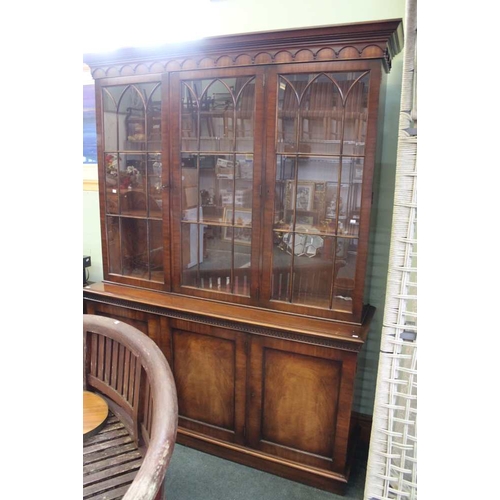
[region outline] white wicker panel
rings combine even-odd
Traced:
[[[407,499],[415,500],[417,496],[417,267],[417,161],[416,62],[417,0],[407,0],[405,25],[406,39],[404,53],[402,90],[393,221],[386,297],[372,431],[364,496],[364,500]]]

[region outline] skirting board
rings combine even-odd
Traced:
[[[324,490],[344,496],[350,470],[351,459],[348,460],[348,468],[345,476],[297,464],[289,463],[285,460],[277,459],[260,452],[228,443],[224,443],[218,440],[203,436],[195,432],[179,428],[176,440],[181,444],[211,454],[249,466],[283,477],[303,483]],[[372,416],[353,412],[351,422],[352,436],[354,440],[353,444],[355,448],[359,447],[367,449],[370,439]]]

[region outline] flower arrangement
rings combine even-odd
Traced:
[[[131,165],[127,166],[125,171],[120,177],[120,188],[126,188],[131,189],[137,186],[141,181],[141,175],[138,169]]]
[[[113,186],[120,182],[120,188],[125,189],[131,189],[142,183],[142,177],[140,172],[134,165],[128,165],[125,170],[121,170],[118,177],[118,155],[114,154],[107,154],[105,157],[106,181],[109,185]]]
[[[107,154],[105,157],[106,181],[108,186],[116,186],[118,181],[117,182],[118,172],[118,163],[116,154]]]
[[[106,170],[106,174],[112,177],[117,177],[118,173],[117,158],[117,156],[113,154],[109,154],[105,156]]]

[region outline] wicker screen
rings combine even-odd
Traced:
[[[417,496],[417,151],[416,74],[417,0],[407,0],[405,25],[406,39],[404,53],[402,90],[398,145],[393,223],[391,240],[386,298],[370,448],[364,496],[365,500],[404,499],[416,500]]]

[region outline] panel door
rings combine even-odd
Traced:
[[[272,338],[257,337],[252,339],[250,350],[249,445],[264,452],[290,460],[344,474],[345,465],[356,358],[355,353]]]
[[[118,82],[111,80],[96,83],[98,128],[99,132],[99,167],[101,224],[103,239],[103,267],[105,278],[113,281],[163,290],[168,282],[165,265],[169,256],[164,240],[163,215],[166,201],[162,179],[165,160],[162,151],[162,125],[162,95],[166,92],[158,75],[150,76],[143,75],[139,78],[127,78]]]
[[[172,338],[173,372],[176,383],[179,407],[179,426],[223,440],[243,444],[244,440],[245,410],[245,401],[246,393],[245,384],[246,370],[245,335],[237,332],[180,320],[172,320]]]
[[[174,218],[172,230],[173,252],[173,287],[175,291],[192,295],[222,298],[231,302],[248,303],[256,300],[258,293],[258,277],[260,238],[260,191],[263,149],[263,68],[240,68],[208,71],[189,71],[171,75],[170,120],[178,126],[172,128],[172,172],[173,184],[172,197]]]
[[[334,64],[282,65],[268,71],[266,93],[268,105],[266,163],[266,187],[264,237],[262,299],[269,299],[268,305],[279,310],[357,322],[361,319],[366,250],[371,199],[371,180],[373,174],[376,118],[380,73],[376,66],[345,61]]]

